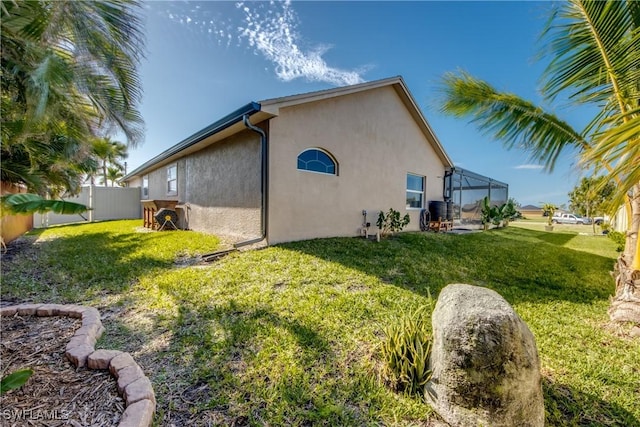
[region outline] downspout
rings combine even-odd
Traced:
[[[262,129],[252,124],[249,119],[249,115],[246,113],[243,117],[243,124],[249,129],[259,134],[261,139],[261,236],[257,238],[240,242],[234,244],[234,248],[237,248],[261,242],[267,237],[268,213],[268,138],[266,132]]]
[[[443,190],[442,188],[443,199],[445,202],[451,200],[453,191],[452,184],[452,178],[454,171],[453,167],[452,169],[446,170],[443,179]]]

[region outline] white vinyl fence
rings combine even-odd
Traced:
[[[610,221],[614,230],[616,231],[623,232],[623,233],[627,231],[628,217],[626,209],[623,204],[618,210],[615,216]]]
[[[51,225],[91,221],[125,219],[133,219],[142,218],[141,211],[141,190],[138,186],[134,188],[89,186],[83,187],[81,192],[78,196],[64,199],[71,202],[83,204],[92,209],[82,214],[66,215],[55,214],[50,212],[45,214],[34,214],[34,227],[47,227]]]

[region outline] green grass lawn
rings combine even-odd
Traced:
[[[3,263],[2,298],[26,301],[92,304],[102,310],[106,332],[97,347],[130,350],[152,380],[159,401],[155,425],[231,425],[419,425],[436,416],[420,399],[399,394],[386,387],[380,349],[383,326],[398,316],[428,303],[448,283],[466,283],[490,287],[505,297],[535,333],[541,360],[548,425],[640,425],[640,343],[629,339],[607,325],[608,300],[614,285],[609,273],[616,255],[614,242],[572,229],[549,233],[516,222],[505,229],[463,235],[406,233],[380,243],[357,238],[322,239],[280,245],[261,250],[235,253],[207,266],[189,264],[188,260],[219,247],[216,237],[186,231],[139,233],[140,221],[118,221],[50,228],[32,235],[37,242]]]

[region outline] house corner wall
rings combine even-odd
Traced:
[[[270,121],[269,183],[269,244],[315,238],[359,235],[363,220],[362,210],[367,210],[367,221],[371,223],[370,233],[375,233],[378,211],[391,208],[410,215],[411,221],[406,230],[419,230],[420,209],[406,208],[407,173],[425,176],[424,207],[431,200],[443,200],[443,179],[445,166],[434,148],[434,144],[420,127],[394,89],[389,86],[376,89],[280,109],[279,115]],[[309,148],[323,148],[338,160],[338,176],[297,170],[297,155]]]
[[[188,227],[193,230],[213,233],[237,241],[256,237],[260,235],[261,199],[260,195],[261,181],[261,149],[258,135],[250,131],[243,131],[238,134],[210,146],[184,158],[184,190],[179,190],[179,201],[188,203]]]

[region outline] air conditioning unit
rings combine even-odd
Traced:
[[[178,229],[178,217],[176,211],[172,209],[162,208],[154,215],[155,220],[159,231],[169,229]]]

